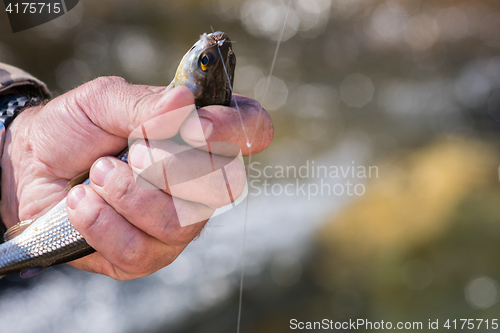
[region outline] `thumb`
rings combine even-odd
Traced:
[[[184,121],[195,107],[193,94],[187,87],[179,87],[172,89],[165,93],[158,93],[156,89],[151,89],[145,86],[134,85],[119,77],[100,77],[73,90],[67,94],[67,107],[73,112],[82,113],[99,128],[115,136],[126,138],[136,129],[148,121],[159,116],[168,117],[167,126],[162,127],[161,138],[169,138],[176,135]]]

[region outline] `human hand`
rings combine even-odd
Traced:
[[[161,132],[162,137],[153,139],[168,139],[180,132],[183,140],[195,147],[202,145],[203,137],[193,128],[192,115],[194,100],[190,91],[183,87],[175,88],[164,95],[160,93],[164,88],[133,85],[120,78],[103,77],[83,85],[41,106],[31,108],[21,113],[8,129],[2,162],[2,198],[0,212],[4,223],[8,228],[20,221],[41,216],[68,194],[67,211],[73,225],[97,252],[69,264],[77,268],[106,275],[116,279],[125,280],[147,275],[171,263],[201,231],[207,219],[215,209],[229,203],[226,198],[213,194],[211,189],[204,193],[191,189],[180,194],[183,214],[202,217],[204,221],[181,227],[169,188],[150,190],[137,185],[131,168],[116,158],[102,156],[114,156],[127,146],[127,139],[134,130],[153,118],[172,113],[167,127]],[[239,105],[245,128],[252,142],[250,153],[237,111],[234,107],[209,106],[199,110],[207,142],[229,142],[238,145],[244,155],[259,153],[270,144],[273,134],[273,127],[269,116],[258,103],[242,96],[235,95]],[[234,199],[242,192],[245,174],[242,166],[236,158],[225,167],[231,185],[235,184]],[[93,186],[79,185],[67,193],[64,189],[69,180],[91,167],[90,176]],[[167,140],[153,150],[154,156],[162,158],[187,148]],[[131,148],[129,160],[135,164],[149,165],[143,150]],[[195,152],[191,156],[194,165],[199,157]]]

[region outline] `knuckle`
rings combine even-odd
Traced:
[[[180,252],[176,248],[170,249],[165,253],[164,248],[154,250],[148,245],[146,240],[142,239],[143,240],[137,240],[131,241],[127,247],[123,251],[120,256],[118,266],[122,272],[126,272],[125,276],[118,277],[121,279],[128,279],[140,277],[150,274],[172,263]]]
[[[128,84],[126,80],[120,77],[116,76],[108,76],[104,77],[100,77],[93,80],[87,83],[83,87],[84,93],[88,96],[96,96],[103,97],[108,95],[112,91],[116,92],[120,92],[122,87]]]
[[[161,268],[168,266],[174,262],[180,253],[172,253],[169,255],[164,256],[165,261],[163,263]]]
[[[71,221],[75,226],[80,233],[84,234],[84,236],[92,236],[93,231],[93,227],[98,224],[97,222],[103,218],[105,214],[105,206],[102,199],[98,197],[93,196],[90,191],[86,191],[87,193],[86,197],[81,204],[79,204],[75,211],[70,211],[72,212]]]
[[[109,100],[110,92],[119,93],[123,91],[122,87],[128,84],[126,80],[117,76],[106,76],[104,77],[100,77],[88,82],[76,89],[76,93],[73,94],[73,99],[71,104],[76,105],[79,109],[83,109],[87,114],[91,111],[100,110],[103,106],[108,107],[102,104]]]
[[[129,207],[134,204],[133,194],[135,187],[135,182],[132,176],[128,174],[128,176],[117,177],[112,187],[107,192],[111,197],[111,201],[119,205],[125,205]]]
[[[180,227],[176,227],[173,231],[172,228],[165,228],[165,237],[166,241],[169,245],[183,247],[187,246],[192,240],[198,236],[201,230],[197,223],[189,226]],[[205,222],[209,220],[207,220],[199,222]],[[171,260],[175,259],[175,257]]]
[[[155,236],[161,241],[172,246],[184,247],[190,243],[200,232],[203,227],[204,223],[201,225],[195,222],[206,222],[210,216],[202,216],[196,212],[196,205],[189,205],[190,207],[181,204],[176,207],[170,207],[163,211],[168,211],[169,215],[163,220],[157,222]],[[208,211],[213,212],[213,209]]]
[[[120,87],[124,85],[128,85],[128,83],[124,78],[117,76],[102,76],[104,77],[99,77],[89,82],[88,85],[92,87],[93,89],[98,90],[107,90],[113,88]]]
[[[151,102],[149,94],[144,94],[139,90],[135,90],[133,91],[129,91],[129,94],[123,98],[127,98],[129,107],[128,113],[130,120],[131,118],[130,125],[130,131],[134,130],[140,124],[143,117],[143,109]]]
[[[138,273],[146,270],[149,265],[149,262],[148,249],[147,245],[144,240],[140,238],[138,234],[135,234],[124,247],[121,252],[116,254],[117,256],[117,260],[120,264],[118,265],[121,266],[126,267],[128,272],[133,273]]]
[[[158,239],[163,242],[170,245],[183,245],[188,244],[190,240],[188,238],[186,230],[184,230],[188,228],[178,227],[174,226],[170,221],[162,221],[158,223],[156,230],[157,230],[157,235]]]
[[[99,77],[88,83],[88,93],[95,97],[99,98],[99,101],[110,101],[109,97],[113,94],[120,94],[124,91],[123,87],[128,85],[128,82],[124,79],[120,77],[116,76],[107,76],[103,77]],[[124,96],[118,96],[120,98]],[[108,107],[108,105],[105,106]]]

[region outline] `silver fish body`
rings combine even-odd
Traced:
[[[63,199],[47,213],[34,222],[22,233],[18,236],[0,245],[0,275],[5,275],[19,272],[31,268],[38,267],[43,268],[77,259],[96,251],[90,247],[78,231],[74,228],[69,219],[66,210],[66,199]]]
[[[10,240],[0,244],[0,276],[16,273],[35,268],[43,269],[50,266],[67,262],[83,257],[95,251],[72,225],[66,211],[66,197],[45,214],[37,219],[19,235]],[[229,105],[236,61],[230,40],[225,33],[217,32],[202,35],[199,40],[185,55],[178,68],[174,79],[168,87],[187,86],[192,91],[195,97],[196,107],[201,107],[212,104]],[[128,150],[124,150],[118,157],[124,162],[128,161]],[[90,180],[86,179],[83,184],[90,185]]]

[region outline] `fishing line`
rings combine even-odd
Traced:
[[[251,144],[248,137],[247,132],[245,128],[241,113],[236,99],[233,99],[235,103],[236,108],[237,108],[240,121],[245,137],[246,141],[246,145],[250,148]],[[220,57],[228,82],[229,87],[231,92],[231,95],[233,95],[233,89],[229,75],[224,61],[222,60],[224,59],[220,50],[219,44],[217,44],[217,49],[219,53]]]
[[[289,0],[286,12],[284,21],[278,39],[276,47],[271,66],[269,76],[268,76],[264,90],[264,93],[262,98],[261,105],[263,105],[269,88],[276,61],[277,61],[277,57],[282,39],[283,39],[284,31],[286,27],[286,24],[288,17],[292,0]],[[261,116],[261,110],[259,110],[259,112],[256,125],[257,124],[258,124]],[[253,135],[252,140],[252,144],[256,134],[257,128],[257,126],[256,126]]]
[[[240,286],[239,295],[238,315],[237,320],[237,333],[240,333],[242,308],[243,291],[245,268],[246,238],[250,195],[248,193],[246,200],[242,247],[241,260]],[[263,105],[269,88],[281,42],[282,41],[292,1],[289,0],[287,6],[285,17],[278,39],[269,74],[265,87],[263,96],[260,104]],[[255,137],[262,112],[262,108],[260,107],[251,143],[246,132],[244,125],[240,109],[239,108],[236,99],[234,99],[236,107],[238,111],[242,128],[244,132],[247,143],[247,146],[249,150],[248,165],[250,167],[252,158],[251,149]],[[233,91],[227,70],[223,61],[224,68],[230,87],[232,94]],[[250,181],[250,172],[248,166],[246,174],[246,179],[248,185]],[[222,56],[219,47],[218,49],[222,60]]]
[[[237,333],[239,333],[240,329],[241,316],[242,304],[242,298],[244,275],[245,261],[246,237],[247,222],[248,212],[248,198],[247,196],[245,211],[243,237],[242,252],[240,261],[241,263],[240,284],[239,301],[237,323]],[[238,105],[237,100],[233,98],[235,105],[237,109],[240,120],[241,125],[245,136],[247,146],[249,150],[249,156],[251,156],[251,144],[248,137],[247,132],[244,125],[241,112]],[[233,89],[230,81],[231,81],[227,70],[224,61],[222,61],[223,67],[228,81],[232,96],[233,96]],[[216,45],[221,59],[225,59],[222,56],[219,45]],[[246,180],[248,185],[249,179],[249,173],[247,170],[246,175]]]

